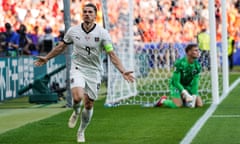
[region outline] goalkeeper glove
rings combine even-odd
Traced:
[[[192,95],[192,101],[186,103],[187,105],[187,107],[191,108],[195,108],[196,104],[196,97],[197,99],[196,95]]]
[[[192,95],[193,98],[192,103],[192,108],[195,108],[197,99],[197,96],[196,95]]]
[[[186,101],[186,102],[194,100],[193,99],[193,97],[189,94],[187,90],[184,89],[184,91],[183,89],[181,93],[183,97]]]

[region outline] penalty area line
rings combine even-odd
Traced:
[[[215,118],[239,118],[240,116],[240,115],[213,115],[210,117]]]

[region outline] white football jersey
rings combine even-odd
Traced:
[[[66,44],[73,44],[72,58],[72,63],[73,63],[79,66],[81,70],[84,70],[83,73],[89,72],[93,74],[93,72],[101,73],[102,69],[101,60],[101,56],[102,52],[104,49],[104,45],[107,45],[112,44],[110,36],[108,32],[102,27],[97,24],[88,32],[84,31],[83,24],[79,24],[81,25],[74,26],[70,28],[69,29],[66,33],[63,40]]]

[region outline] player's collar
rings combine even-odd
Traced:
[[[195,60],[196,59],[192,59],[192,61],[189,60],[187,56],[186,55],[185,60],[188,62],[186,63],[193,64],[194,64]]]
[[[95,26],[96,28],[96,23],[94,23],[94,25],[88,32],[84,27],[82,22],[81,26],[84,32],[88,34],[89,33],[94,30]]]

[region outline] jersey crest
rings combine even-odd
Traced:
[[[100,38],[99,40],[99,37],[95,37],[95,42],[99,42]]]
[[[85,38],[88,42],[90,38],[90,36],[85,36]]]

